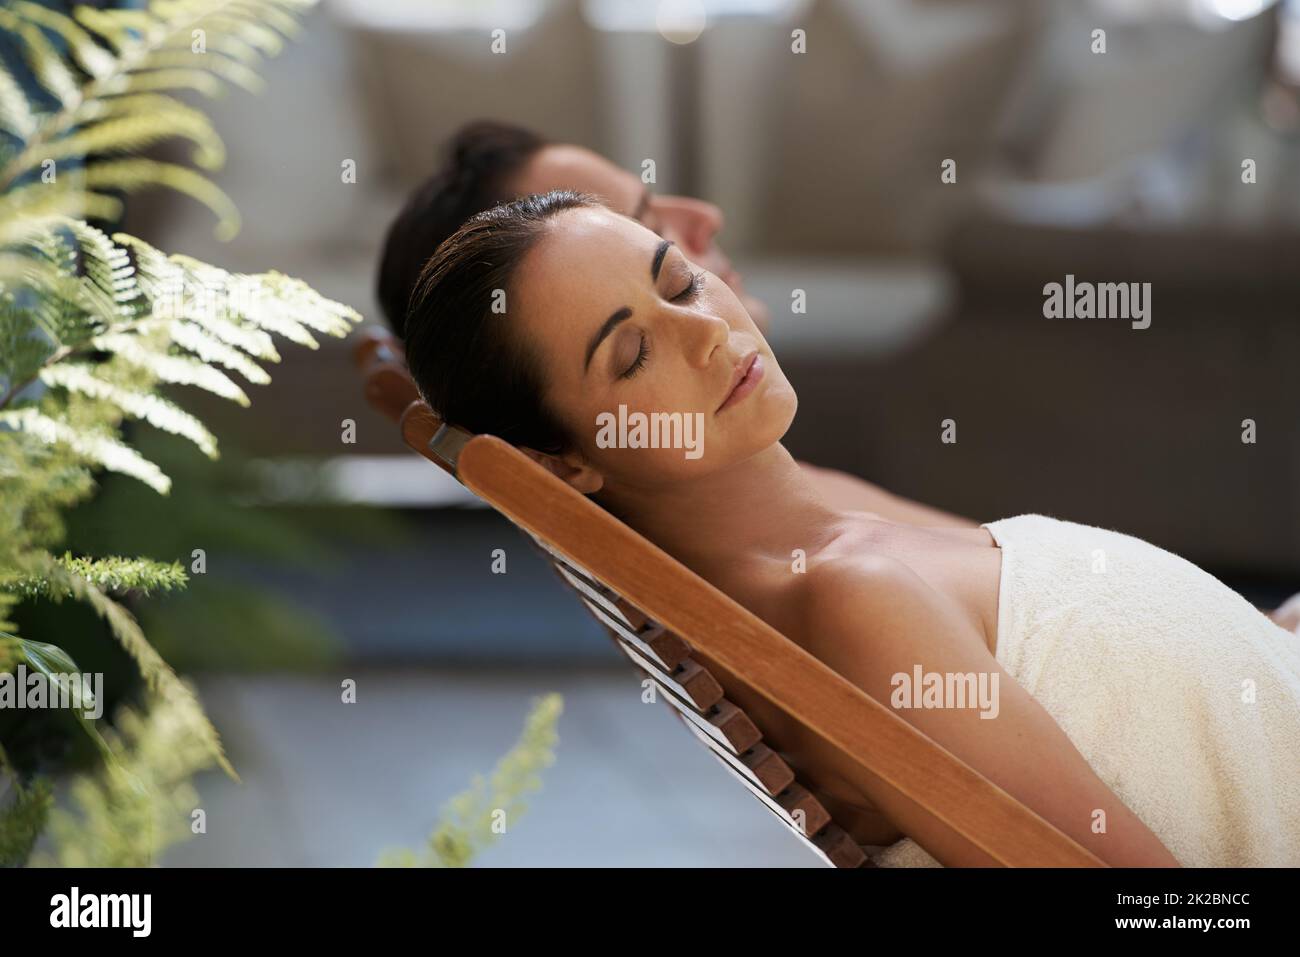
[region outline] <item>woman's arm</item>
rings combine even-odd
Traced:
[[[1001,668],[974,627],[951,600],[928,586],[906,565],[879,555],[810,568],[808,586],[809,651],[879,701],[890,707],[893,675],[911,675],[918,664],[924,673],[990,675],[997,675],[996,717],[983,718],[979,708],[895,709],[898,715],[1111,866],[1179,866],[1179,862],[1100,779],[1048,712]],[[941,862],[951,866],[986,866],[990,860],[894,790],[878,782],[867,787],[867,798],[902,831],[926,847]],[[1097,811],[1104,812],[1105,833],[1093,833]]]
[[[969,528],[978,527],[979,523],[893,494],[875,485],[843,472],[800,462],[800,466],[809,476],[816,488],[833,506],[847,510],[872,512],[890,521],[927,527],[952,527]]]

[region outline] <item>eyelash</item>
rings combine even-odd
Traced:
[[[629,379],[635,376],[644,366],[650,354],[648,343],[643,335],[640,340],[638,355],[631,365],[621,374],[620,378]],[[674,302],[688,301],[700,292],[704,279],[704,271],[692,274],[690,282],[684,289],[670,300]]]
[[[636,375],[644,366],[650,352],[646,339],[643,335],[640,340],[640,344],[638,354],[633,363],[621,374],[620,378],[629,379]]]
[[[675,302],[688,300],[698,294],[703,285],[704,277],[704,271],[691,274],[691,280],[687,287],[680,293],[673,297],[671,301]]]

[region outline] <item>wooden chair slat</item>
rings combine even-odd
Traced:
[[[630,635],[636,635],[637,629],[609,598],[593,587],[590,583],[576,574],[561,562],[557,561],[552,563],[562,580],[579,593],[587,606],[609,620],[615,622]]]
[[[419,399],[419,394],[403,366],[397,363],[376,363],[367,371],[365,383],[365,395],[372,405],[393,421],[398,421],[403,411],[412,403]]]
[[[849,833],[833,823],[812,838],[811,842],[816,850],[829,865],[836,868],[852,869],[857,868],[872,868],[876,866]]]
[[[399,339],[385,330],[370,325],[360,330],[353,348],[353,355],[355,363],[364,376],[365,371],[374,363],[398,363],[409,380],[409,375],[406,371],[404,351]]]
[[[596,605],[584,595],[578,595],[589,611],[603,625],[616,631],[618,635],[668,674],[675,674],[678,668],[691,660],[685,643],[660,627],[655,626],[640,634],[631,630],[629,626],[610,617],[603,607]],[[667,653],[661,653],[661,649],[666,649]]]
[[[434,454],[430,448],[430,443],[441,428],[442,423],[423,401],[417,400],[409,404],[399,418],[399,427],[404,443],[419,454],[447,472],[454,474],[454,469],[446,462]]]
[[[813,797],[794,777],[794,770],[785,759],[761,741],[738,755],[706,733],[697,723],[688,721],[680,711],[677,715],[696,737],[722,761],[744,776],[752,784],[791,813],[799,807],[810,811],[811,805],[802,796]],[[809,825],[811,832],[819,831],[822,823],[815,827]]]
[[[419,398],[418,390],[405,365],[404,351],[400,342],[390,334],[374,329],[364,330],[353,350],[354,360],[362,375],[364,392],[371,405],[392,421],[398,422],[403,411]]]
[[[741,774],[714,749],[709,750],[723,767],[731,774],[793,834],[829,866],[840,868],[854,868],[870,865],[867,857],[851,836],[834,824],[814,796],[796,783],[779,802],[768,796]],[[811,829],[814,821],[821,823],[811,834],[806,833],[794,813],[801,810],[804,814],[803,823]]]
[[[721,700],[706,714],[702,714],[658,680],[653,674],[646,673],[647,678],[654,683],[658,692],[680,717],[734,755],[739,756],[762,742],[761,732],[745,712],[726,699]]]
[[[793,770],[782,757],[761,741],[742,752],[737,753],[705,730],[701,722],[690,719],[678,704],[668,700],[670,707],[694,735],[720,759],[771,799],[778,800],[779,795],[790,793],[790,789],[798,783]],[[798,805],[791,804],[791,809]]]
[[[696,662],[688,659],[670,674],[659,668],[619,635],[618,646],[636,665],[663,685],[667,687],[701,713],[706,713],[724,698],[722,687],[710,673]]]
[[[621,596],[618,597],[615,603],[625,618],[639,628],[643,627],[650,623],[650,619],[647,618],[641,610]]]
[[[653,619],[678,634],[689,635],[690,643],[742,683],[750,697],[768,702],[831,745],[869,782],[882,784],[937,819],[958,840],[997,863],[1013,866],[1098,866],[1101,862],[1084,848],[851,683],[514,448],[492,436],[476,436],[463,447],[457,460],[457,476],[464,484],[522,527],[586,569]]]

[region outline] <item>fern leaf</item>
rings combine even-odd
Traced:
[[[102,94],[106,96],[125,95],[163,90],[191,90],[211,99],[217,99],[225,94],[225,88],[217,77],[197,67],[183,69],[160,69],[142,72],[116,74],[105,79],[100,85]]]
[[[55,560],[65,570],[80,577],[104,592],[140,591],[146,593],[158,591],[171,591],[184,587],[188,578],[178,562],[163,563],[142,558],[129,558],[118,556],[95,558],[76,557],[66,553]],[[18,586],[29,593],[54,595],[54,584],[47,578],[19,582]]]
[[[0,129],[12,134],[20,139],[25,140],[36,130],[36,122],[25,94],[12,75],[4,66],[0,63]]]
[[[0,867],[19,867],[26,863],[45,825],[54,803],[52,786],[45,778],[33,780],[27,787],[17,789],[13,799],[0,810]]]
[[[0,8],[0,27],[21,37],[23,41],[23,51],[28,67],[44,89],[56,98],[61,105],[72,103],[80,99],[80,87],[74,75],[64,60],[39,27],[21,19],[6,9]]]
[[[156,32],[159,21],[148,9],[115,9],[106,11],[78,4],[72,12],[78,23],[94,33],[113,48],[121,58],[138,47],[150,45],[151,35]]]
[[[140,298],[141,294],[133,265],[127,252],[112,241],[108,235],[83,221],[72,220],[66,223],[66,227],[77,240],[85,274],[119,306],[119,315],[131,315],[128,304]]]
[[[158,93],[138,93],[125,96],[90,100],[74,111],[74,118],[79,124],[101,122],[108,119],[135,116],[147,116],[170,127],[173,132],[194,140],[204,155],[204,160],[200,165],[212,169],[218,168],[225,160],[224,146],[211,121],[203,112],[187,105],[171,96]]]
[[[193,162],[206,169],[217,169],[225,155],[205,137],[211,132],[200,125],[168,120],[146,114],[131,114],[117,118],[104,120],[70,135],[42,145],[39,158],[29,151],[24,154],[24,171],[39,160],[58,160],[70,157],[78,158],[91,154],[136,152],[173,137],[186,137],[194,143]]]
[[[78,188],[84,177],[74,177],[70,174],[64,174],[77,182],[60,180],[61,187],[39,182],[28,183],[17,187],[0,196],[0,244],[13,245],[25,242],[28,236],[45,232],[54,221],[68,219],[103,219],[111,221],[119,217],[122,211],[121,200],[113,196]]]
[[[248,381],[255,384],[268,384],[271,377],[258,365],[241,352],[206,332],[199,324],[177,321],[170,326],[172,340],[179,346],[192,352],[205,362],[218,364],[239,373]]]
[[[113,56],[106,51],[83,29],[71,18],[57,11],[26,0],[15,0],[12,5],[13,11],[25,19],[57,33],[67,46],[78,65],[93,77],[100,78],[112,72],[116,62]]]
[[[124,707],[115,718],[116,731],[107,734],[113,758],[96,771],[79,775],[70,785],[71,806],[56,805],[49,813],[50,852],[36,852],[31,863],[64,867],[136,867],[152,865],[163,848],[190,837],[189,816],[199,799],[190,778],[211,765],[214,746],[220,748],[214,731],[186,686],[178,682],[175,689],[148,697],[144,712]]]
[[[204,55],[225,57],[250,69],[261,63],[263,55],[259,48],[235,32],[210,32],[215,25],[211,19],[205,24],[211,30],[204,38]],[[163,49],[193,51],[194,38],[179,35],[167,41]]]
[[[135,619],[125,608],[110,598],[84,578],[51,560],[46,569],[47,575],[58,580],[72,595],[85,602],[103,619],[124,649],[132,656],[147,686],[157,694],[178,699],[189,703],[209,733],[214,757],[228,774],[237,780],[237,776],[227,760],[221,747],[219,737],[208,721],[192,692],[181,680],[147,640]]]
[[[218,239],[224,241],[234,238],[240,229],[241,218],[236,206],[226,193],[205,177],[183,166],[149,159],[131,158],[91,164],[85,175],[86,184],[92,188],[116,188],[129,193],[144,187],[161,186],[190,197],[208,207],[219,219],[214,230]]]
[[[247,395],[236,383],[223,373],[199,360],[188,357],[163,354],[151,350],[144,346],[139,336],[123,333],[96,336],[91,342],[94,347],[120,356],[126,361],[150,373],[162,382],[181,385],[191,385],[246,406],[250,404]]]
[[[258,0],[234,0],[224,8],[248,20],[257,18],[288,40],[298,36],[301,31],[301,24],[289,10],[302,11],[314,5],[315,0],[294,0],[284,3],[263,3]]]
[[[75,391],[92,398],[108,401],[132,417],[144,421],[158,429],[189,439],[209,458],[217,458],[216,438],[193,416],[171,402],[153,393],[128,390],[95,375],[95,367],[84,364],[64,363],[46,367],[39,374],[42,381],[51,386]]]
[[[67,676],[83,674],[82,670],[65,650],[53,644],[37,642],[0,632],[0,644],[7,646],[7,651],[14,664],[21,663],[42,674],[52,682],[61,686],[68,680]],[[85,712],[95,710],[95,698],[92,690],[83,685],[80,689],[82,707],[74,709],[73,713],[79,725],[106,759],[111,759],[111,751],[96,727],[94,719]]]
[[[227,82],[252,94],[260,94],[266,86],[259,74],[242,63],[223,56],[192,52],[188,50],[163,50],[152,52],[148,61],[150,69],[187,69],[199,67]]]
[[[423,862],[407,849],[387,852],[380,860],[380,866],[401,866],[464,867],[485,847],[494,842],[498,835],[493,817],[500,812],[511,825],[526,809],[522,796],[541,787],[539,771],[554,762],[554,748],[558,740],[555,729],[563,707],[562,695],[552,693],[535,700],[516,745],[498,762],[489,783],[478,774],[472,778],[470,787],[447,802],[437,826],[428,839],[428,850]]]
[[[157,466],[120,441],[105,435],[80,431],[64,422],[52,418],[35,409],[26,408],[0,412],[0,423],[6,423],[51,444],[59,443],[68,447],[92,464],[136,478],[162,494],[166,494],[170,488],[170,481]]]

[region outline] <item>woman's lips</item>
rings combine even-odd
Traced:
[[[745,357],[736,367],[736,377],[726,397],[717,410],[718,413],[741,401],[755,389],[764,374],[764,366],[761,355],[755,350]]]

